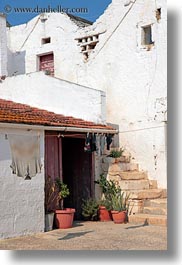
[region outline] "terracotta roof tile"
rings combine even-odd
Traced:
[[[92,129],[98,129],[113,130],[114,128],[105,125],[93,123],[94,122],[87,121],[80,119],[74,118],[70,116],[66,116],[45,110],[32,107],[28,105],[12,102],[14,101],[3,100],[5,99],[0,99],[0,123],[9,123],[22,124],[37,125],[63,127],[87,128]]]

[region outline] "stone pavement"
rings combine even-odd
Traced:
[[[73,228],[64,230],[54,230],[50,232],[38,234],[34,235],[2,240],[0,240],[0,249],[3,250],[167,250],[167,231],[166,227],[147,226],[139,224],[115,224],[112,222],[75,222]]]

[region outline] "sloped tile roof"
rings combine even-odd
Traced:
[[[53,126],[58,127],[72,127],[79,128],[100,129],[111,130],[115,129],[113,127],[100,124],[98,124],[80,119],[74,118],[70,116],[66,116],[45,110],[32,107],[28,105],[12,102],[14,101],[3,100],[5,99],[0,99],[0,123],[26,124],[31,125]]]

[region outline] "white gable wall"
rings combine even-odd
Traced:
[[[64,14],[51,13],[50,14],[41,15],[36,17],[26,24],[18,26],[12,27],[7,31],[8,35],[8,46],[11,52],[9,59],[10,60],[12,55],[13,57],[17,56],[17,60],[15,57],[14,63],[9,64],[9,76],[13,75],[22,74],[22,67],[25,73],[30,73],[38,71],[39,65],[38,56],[54,52],[54,58],[55,76],[64,79],[74,82],[78,81],[77,80],[76,62],[77,62],[79,57],[82,58],[78,48],[74,40],[76,31],[78,27]],[[42,45],[41,39],[47,37],[51,37],[51,43],[45,44]],[[21,64],[17,64],[18,56],[24,56],[24,60],[21,60]],[[18,41],[16,40],[18,35]]]

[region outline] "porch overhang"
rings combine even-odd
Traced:
[[[50,126],[32,125],[16,123],[0,123],[0,128],[9,128],[18,129],[31,130],[52,131],[69,132],[89,133],[93,133],[108,134],[118,134],[119,132],[118,130],[114,129],[101,129],[87,128],[69,127]]]

